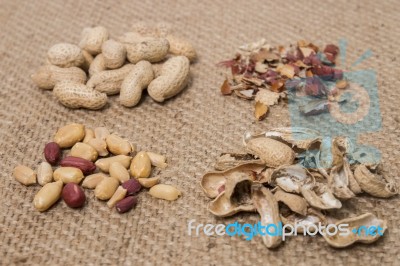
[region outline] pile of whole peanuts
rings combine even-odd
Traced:
[[[119,99],[120,104],[126,107],[132,107],[138,104],[141,98],[143,90],[147,88],[147,92],[154,101],[161,102],[176,95],[184,89],[190,80],[190,65],[197,57],[194,47],[187,41],[173,34],[169,26],[164,24],[159,24],[153,27],[143,23],[139,23],[132,26],[131,32],[126,33],[114,39],[110,38],[108,30],[101,26],[83,29],[81,39],[78,45],[67,43],[60,43],[53,46],[48,50],[46,65],[42,66],[31,76],[34,83],[41,89],[51,90],[60,103],[69,108],[83,108],[95,110],[100,109],[107,104],[108,95],[120,94]]]
[[[44,212],[57,202],[61,197],[68,206],[74,208],[82,207],[86,201],[86,197],[83,188],[94,189],[95,197],[106,202],[109,208],[115,207],[119,213],[127,212],[137,204],[136,194],[140,191],[142,187],[150,188],[149,194],[154,197],[172,201],[177,199],[182,193],[171,185],[159,184],[159,177],[150,177],[153,166],[163,169],[167,167],[166,158],[162,155],[151,152],[139,151],[132,159],[131,155],[135,152],[135,147],[128,141],[115,134],[110,134],[107,128],[101,127],[90,129],[81,124],[72,123],[60,128],[56,133],[52,142],[46,144],[44,150],[44,161],[39,164],[36,172],[27,166],[19,165],[14,168],[13,175],[18,182],[27,186],[39,183],[42,187],[35,196],[33,202],[36,209]],[[64,158],[62,149],[71,149]],[[61,166],[53,171],[53,167]]]

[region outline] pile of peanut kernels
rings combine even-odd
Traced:
[[[81,39],[78,45],[67,43],[59,43],[53,46],[48,50],[46,64],[38,69],[31,77],[34,83],[41,89],[51,90],[60,103],[69,108],[83,108],[95,110],[103,108],[107,103],[108,95],[120,94],[119,99],[120,104],[126,107],[134,107],[139,103],[143,90],[147,88],[148,95],[157,102],[161,102],[178,94],[187,86],[190,76],[190,65],[197,57],[196,51],[190,42],[173,34],[169,26],[163,24],[159,24],[153,27],[142,23],[134,25],[130,31],[114,39],[110,38],[108,30],[101,26],[83,29]]]
[[[69,207],[76,208],[84,206],[86,199],[84,191],[79,184],[84,188],[93,189],[96,198],[107,202],[109,208],[115,207],[119,213],[127,212],[137,204],[137,199],[136,195],[143,187],[150,188],[149,194],[154,197],[172,201],[177,199],[182,193],[171,185],[159,184],[159,177],[150,177],[153,166],[163,169],[167,166],[165,157],[152,152],[139,151],[133,158],[129,156],[135,152],[134,146],[128,141],[110,132],[104,127],[99,127],[92,130],[81,124],[72,123],[60,128],[54,136],[54,142],[47,143],[44,149],[45,160],[38,167],[36,172],[27,166],[19,165],[15,167],[13,174],[15,179],[26,186],[39,183],[42,187],[35,196],[33,202],[36,209],[42,212],[47,210],[62,197],[65,202]],[[68,154],[63,158],[61,149],[67,149],[71,148]],[[53,171],[53,166],[61,166]]]

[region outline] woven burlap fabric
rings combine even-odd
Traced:
[[[211,169],[217,155],[222,152],[242,150],[241,137],[246,130],[261,131],[269,127],[290,125],[287,105],[274,106],[264,122],[254,122],[252,103],[235,98],[221,96],[218,90],[225,73],[215,67],[215,63],[231,56],[239,45],[265,37],[271,44],[288,44],[304,38],[321,44],[335,42],[341,37],[348,40],[348,63],[352,63],[365,49],[372,48],[374,55],[357,68],[373,68],[377,72],[380,102],[383,123],[381,131],[362,135],[360,141],[381,149],[386,171],[399,182],[400,96],[398,74],[400,63],[399,7],[396,1],[283,1],[191,1],[20,1],[2,0],[0,6],[0,167],[1,171],[0,194],[0,264],[96,265],[100,264],[123,265],[255,265],[354,265],[358,264],[381,265],[396,265],[400,262],[399,197],[386,200],[363,196],[345,203],[341,216],[371,212],[388,221],[388,233],[374,245],[358,245],[342,250],[331,249],[321,237],[292,237],[275,251],[267,250],[258,236],[249,242],[240,237],[188,236],[186,223],[193,218],[199,223],[257,222],[257,216],[243,214],[227,219],[217,219],[206,210],[208,201],[199,185],[200,175]],[[101,111],[70,110],[57,103],[50,92],[40,90],[32,84],[29,75],[44,62],[47,49],[57,42],[78,42],[81,30],[84,26],[103,25],[115,36],[128,30],[131,23],[142,21],[168,21],[183,36],[191,40],[197,48],[199,60],[192,68],[193,83],[182,94],[162,104],[155,103],[147,96],[136,108],[128,109],[119,106],[116,97],[110,97],[109,106]],[[163,183],[175,185],[183,191],[183,197],[175,202],[159,201],[142,192],[136,209],[122,216],[94,198],[92,191],[87,191],[88,203],[82,210],[73,210],[61,202],[45,213],[36,212],[31,202],[39,186],[25,187],[16,182],[11,175],[13,167],[20,162],[34,168],[42,159],[42,150],[45,143],[51,139],[56,129],[70,122],[79,122],[91,127],[104,126],[133,141],[139,149],[151,150],[167,155],[169,168],[159,173]]]

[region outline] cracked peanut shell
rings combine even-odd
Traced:
[[[273,139],[264,137],[255,138],[250,140],[245,144],[249,152],[259,157],[267,166],[272,167],[278,167],[284,165],[291,165],[294,161],[295,157],[295,153],[290,147],[283,143]]]

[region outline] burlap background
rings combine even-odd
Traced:
[[[238,237],[190,237],[187,233],[187,222],[193,218],[198,223],[224,223],[232,221],[257,221],[256,215],[240,215],[228,220],[214,218],[206,209],[207,200],[199,186],[200,175],[212,168],[215,157],[223,151],[241,151],[241,136],[245,130],[259,131],[271,126],[289,126],[287,106],[274,107],[265,122],[254,122],[251,103],[232,97],[222,97],[217,90],[224,76],[223,71],[215,67],[215,63],[232,55],[238,45],[264,37],[273,44],[286,44],[304,38],[320,43],[336,42],[340,38],[346,38],[350,45],[348,53],[349,64],[370,47],[375,55],[358,68],[373,68],[377,71],[383,126],[380,132],[363,135],[360,140],[381,149],[387,171],[399,181],[399,103],[400,98],[398,74],[400,64],[399,35],[400,19],[397,1],[282,1],[206,1],[202,3],[182,1],[1,1],[0,3],[0,167],[1,171],[0,194],[0,261],[5,265],[12,264],[86,265],[99,264],[126,265],[158,264],[167,265],[251,265],[256,264],[273,265],[294,264],[303,265],[400,264],[399,197],[387,200],[362,197],[346,204],[347,212],[359,214],[369,211],[388,220],[389,230],[383,239],[370,246],[360,244],[344,250],[336,250],[329,247],[321,237],[292,237],[276,251],[266,250],[258,236],[250,242]],[[58,104],[50,92],[37,89],[30,80],[29,75],[44,62],[46,50],[57,42],[78,42],[81,30],[84,26],[101,25],[107,27],[114,36],[128,30],[131,24],[141,20],[171,22],[183,36],[192,40],[200,56],[199,61],[192,67],[194,83],[180,95],[160,105],[146,97],[137,108],[129,109],[122,108],[113,97],[105,110],[99,111],[69,110]],[[92,192],[87,191],[88,203],[82,210],[72,210],[61,202],[46,213],[39,213],[32,207],[32,199],[40,186],[24,187],[11,178],[11,171],[18,162],[34,167],[41,161],[43,145],[50,139],[57,128],[69,122],[79,122],[91,126],[106,126],[135,142],[139,148],[166,154],[169,162],[168,169],[160,173],[164,183],[176,185],[182,189],[183,197],[174,203],[158,200],[142,193],[137,209],[121,216],[93,197]]]

